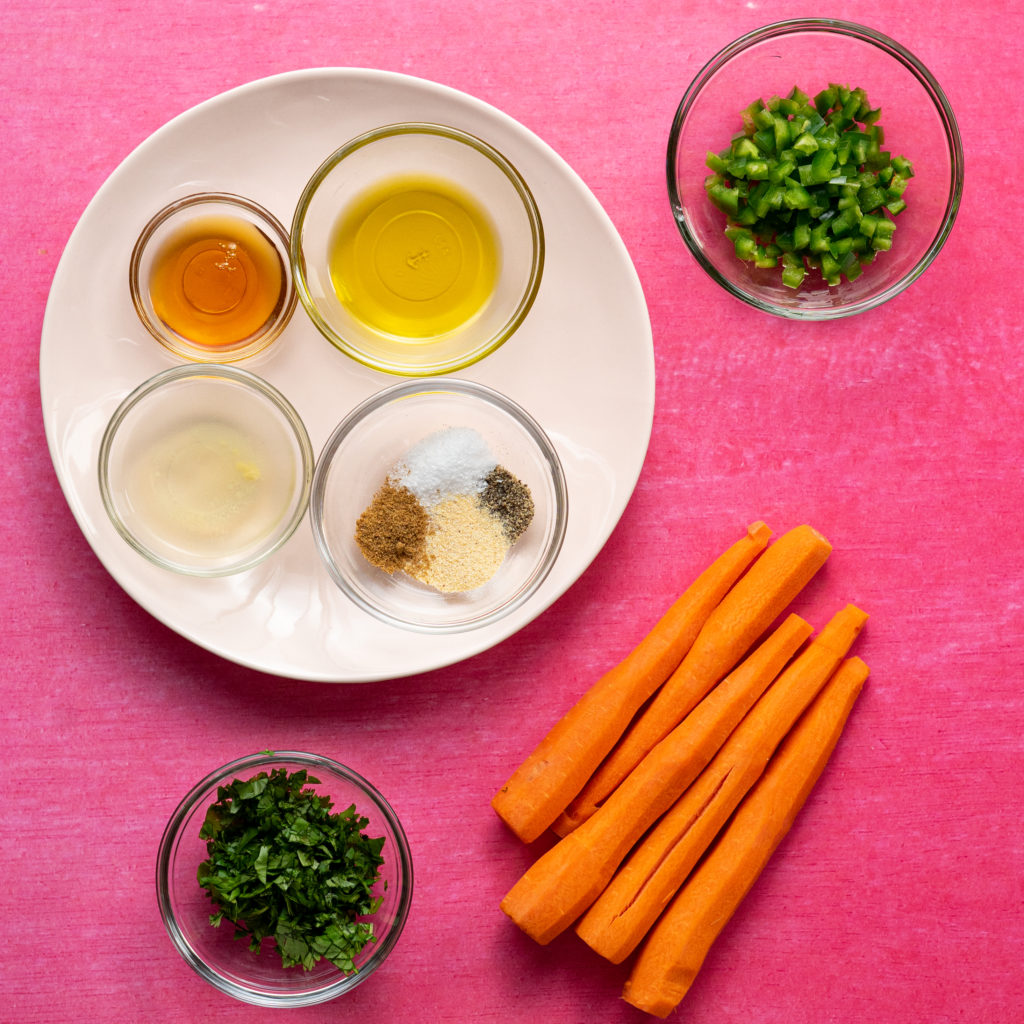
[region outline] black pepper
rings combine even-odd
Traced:
[[[504,532],[510,544],[514,542],[526,531],[533,519],[535,510],[534,502],[529,488],[521,481],[502,466],[498,465],[486,476],[480,499],[485,508],[500,520]]]

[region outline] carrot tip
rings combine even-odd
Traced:
[[[766,544],[772,535],[772,530],[762,521],[756,521],[747,527],[748,536],[753,540],[759,543]]]
[[[814,536],[818,541],[826,546],[829,552],[833,551],[833,547],[826,537],[813,527],[807,524],[804,524],[795,528],[795,531],[808,532]]]

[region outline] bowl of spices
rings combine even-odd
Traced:
[[[297,304],[291,271],[287,230],[270,212],[247,198],[225,193],[195,193],[176,200],[158,211],[142,230],[131,255],[129,274],[130,295],[140,320],[153,337],[178,357],[198,362],[231,363],[252,356],[266,348],[282,334]]]
[[[157,855],[156,884],[159,909],[170,939],[192,970],[220,991],[251,1005],[282,1008],[320,1004],[351,991],[378,970],[397,944],[409,911],[413,887],[413,867],[408,842],[399,819],[385,797],[360,774],[333,759],[309,753],[263,751],[220,767],[194,785],[170,816]]]
[[[942,88],[929,70],[900,43],[868,27],[832,19],[805,18],[775,23],[744,35],[721,50],[701,70],[683,95],[671,128],[666,160],[670,204],[683,241],[701,268],[730,294],[759,310],[790,319],[813,321],[836,319],[871,310],[902,292],[928,268],[941,250],[956,218],[963,189],[964,157],[956,119]]]
[[[451,378],[403,382],[379,392],[354,410],[335,429],[318,459],[310,499],[310,520],[318,549],[331,578],[355,603],[381,620],[425,632],[457,632],[489,624],[523,604],[545,580],[561,550],[567,522],[567,493],[563,471],[555,448],[539,424],[515,402],[482,384]]]
[[[130,393],[115,410],[102,437],[98,461],[99,486],[105,510],[118,533],[142,556],[160,567],[191,576],[223,576],[252,568],[287,542],[306,513],[314,466],[314,454],[305,426],[288,399],[264,379],[240,367],[185,364],[160,372]]]
[[[410,378],[450,373],[482,359],[512,337],[530,311],[540,285],[544,261],[544,235],[540,214],[529,186],[512,162],[487,142],[456,128],[436,124],[407,123],[384,126],[356,137],[328,157],[310,179],[299,199],[291,228],[291,259],[299,300],[320,332],[342,352],[370,367]]]

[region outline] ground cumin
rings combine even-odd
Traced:
[[[359,517],[356,524],[355,538],[364,556],[373,564],[389,574],[402,569],[414,576],[424,568],[426,558],[425,541],[429,526],[428,515],[414,494],[405,487],[396,486],[388,480],[376,493],[371,502]]]

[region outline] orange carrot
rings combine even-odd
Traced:
[[[523,930],[541,944],[550,942],[576,919],[602,891],[629,850],[691,783],[812,631],[809,623],[792,614],[659,745],[654,749],[593,816],[549,850],[530,867],[502,901],[501,909]]]
[[[775,749],[829,679],[863,627],[867,615],[851,604],[836,614],[753,707],[698,778],[650,832],[577,924],[576,933],[599,954],[617,964],[636,948],[750,788],[762,774]]]
[[[721,554],[672,605],[643,640],[624,660],[604,674],[552,729],[492,799],[493,809],[524,842],[531,842],[540,836],[566,807],[618,739],[637,710],[668,677],[679,664],[714,608],[767,544],[772,532],[762,521],[749,525],[746,535]]]
[[[710,949],[788,831],[829,760],[868,675],[868,668],[860,658],[852,657],[844,662],[780,747],[760,780],[744,799],[718,841],[653,928],[634,965],[622,993],[627,1003],[662,1019],[675,1009],[689,990]]]
[[[556,823],[556,831],[563,835],[586,820],[653,747],[671,731],[736,664],[821,567],[832,550],[829,542],[810,526],[802,525],[787,532],[768,548],[740,581],[733,587],[710,616],[680,665],[628,730]]]

